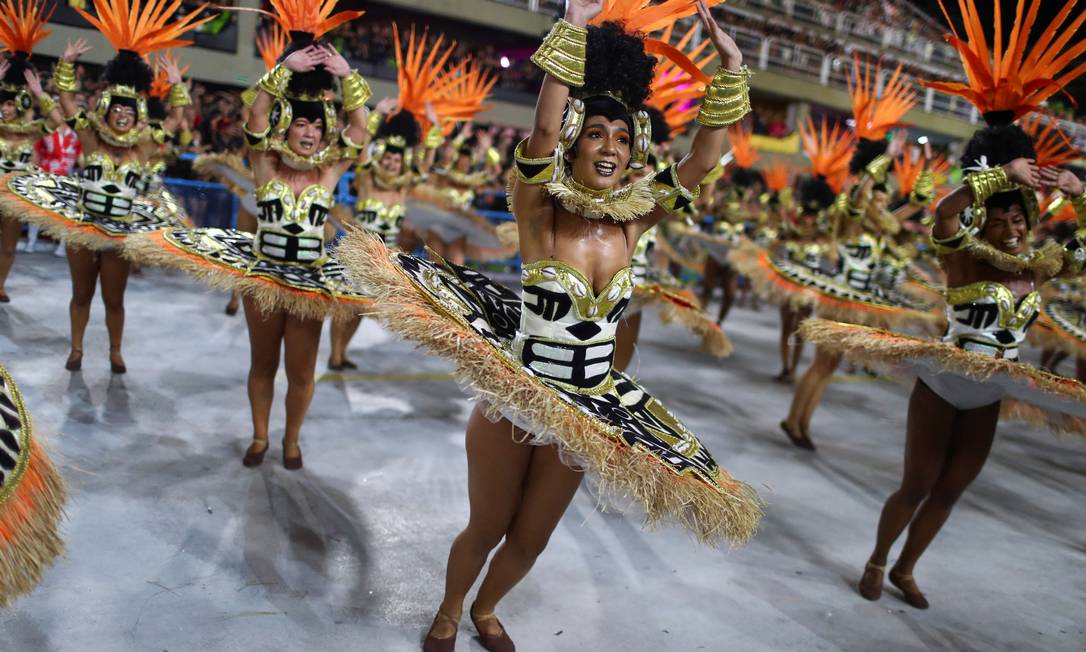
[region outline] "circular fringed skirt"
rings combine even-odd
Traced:
[[[193,163],[193,170],[222,184],[232,193],[239,198],[242,206],[250,215],[256,215],[260,212],[257,207],[254,193],[255,185],[251,170],[246,166],[242,157],[234,153],[216,153],[199,155]]]
[[[689,329],[702,338],[702,349],[717,358],[728,357],[733,351],[732,343],[720,326],[703,313],[701,305],[689,291],[672,288],[656,282],[649,282],[636,285],[630,311],[654,305],[658,310],[661,321],[665,324],[677,323]]]
[[[707,449],[672,414],[627,375],[612,370],[613,388],[599,395],[583,395],[546,382],[522,365],[511,344],[520,323],[521,299],[511,291],[468,268],[391,252],[370,235],[353,231],[340,247],[339,256],[351,275],[375,300],[372,314],[403,337],[419,343],[457,364],[459,380],[486,406],[491,417],[503,416],[532,435],[532,444],[557,444],[564,456],[591,472],[605,497],[636,497],[646,511],[646,523],[651,526],[663,521],[676,521],[708,544],[745,542],[753,533],[762,513],[757,492],[719,467]]]
[[[1076,358],[1086,358],[1086,310],[1079,301],[1059,299],[1045,302],[1039,318],[1029,331],[1029,341],[1037,346],[1057,349]]]
[[[413,190],[407,202],[407,222],[420,234],[429,233],[446,243],[451,243],[465,238],[469,257],[482,261],[508,258],[513,252],[498,234],[497,227],[484,216],[470,209],[465,209],[451,204],[441,193],[424,186]]]
[[[950,343],[908,336],[880,329],[820,319],[808,319],[800,325],[800,336],[826,350],[841,354],[856,362],[878,369],[889,376],[897,378],[921,376],[927,379],[945,375],[948,387],[958,386],[964,388],[974,385],[973,395],[985,395],[987,403],[1008,399],[1032,406],[1032,410],[1020,405],[1017,416],[1037,424],[1041,423],[1057,431],[1066,432],[1086,417],[1086,386],[1075,380],[1047,373],[1023,362],[1000,359],[967,351]],[[976,396],[962,396],[962,400],[971,400]]]
[[[134,200],[130,214],[122,219],[103,217],[84,212],[80,204],[80,186],[79,179],[40,172],[7,174],[0,178],[0,210],[7,216],[37,225],[51,237],[65,239],[70,246],[99,250],[113,249],[124,243],[127,237],[176,225],[175,216],[169,207],[153,204],[141,198]]]
[[[730,266],[729,257],[733,249],[741,244],[742,240],[731,239],[718,236],[695,229],[690,229],[683,234],[684,248],[694,248],[702,251],[719,265]]]
[[[0,366],[0,415],[3,421],[0,431],[0,608],[7,607],[13,599],[32,590],[39,584],[45,571],[63,551],[63,543],[57,531],[67,496],[63,480],[40,445],[34,440],[30,418],[16,384],[6,369]]]
[[[253,298],[263,311],[284,310],[300,318],[321,319],[328,316],[338,319],[346,319],[364,313],[370,301],[356,290],[346,277],[342,267],[332,255],[313,265],[283,263],[257,257],[253,250],[253,234],[230,229],[203,228],[199,229],[170,229],[132,237],[125,243],[124,256],[136,262],[166,266],[182,270],[218,289],[236,290]]]
[[[768,250],[759,249],[756,254],[734,257],[740,272],[751,280],[755,290],[769,301],[778,305],[788,305],[795,309],[812,308],[819,317],[850,323],[895,329],[915,328],[931,334],[942,330],[945,317],[932,305],[898,294],[891,296],[877,295],[871,292],[860,290],[838,282],[833,278],[787,258],[771,254]]]

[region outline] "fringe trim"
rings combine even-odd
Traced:
[[[374,314],[390,329],[457,363],[457,372],[479,401],[487,402],[493,415],[502,409],[516,414],[535,427],[535,437],[559,442],[563,450],[587,462],[595,473],[603,496],[635,496],[646,510],[645,525],[651,528],[666,520],[674,520],[694,533],[703,544],[744,543],[753,535],[761,515],[761,501],[752,487],[734,478],[718,466],[719,491],[691,475],[676,476],[645,451],[613,443],[621,432],[585,415],[556,396],[551,390],[508,361],[485,339],[459,323],[426,298],[390,259],[388,250],[376,238],[356,230],[348,235],[340,249],[340,260],[357,283],[375,291]]]
[[[252,171],[245,166],[244,160],[240,155],[233,153],[215,153],[199,155],[194,161],[192,167],[195,172],[204,176],[209,177],[226,186],[229,191],[240,198],[244,198],[253,192],[254,188],[245,188],[237,183],[230,175],[223,172],[217,168],[224,167],[230,168],[240,176],[252,178]]]
[[[796,310],[819,307],[821,294],[815,290],[794,282],[778,273],[769,260],[769,253],[764,250],[753,251],[743,248],[730,258],[739,273],[748,278],[757,294],[775,305],[784,305]]]
[[[654,178],[650,176],[618,190],[601,201],[592,195],[571,187],[566,182],[554,181],[545,184],[546,192],[557,200],[565,210],[589,219],[607,218],[620,222],[629,222],[642,218],[654,209],[656,205],[651,186]]]
[[[1057,397],[1086,403],[1086,387],[1077,381],[1048,373],[1026,364],[971,353],[949,343],[918,338],[873,328],[815,318],[806,320],[800,326],[799,333],[801,337],[828,351],[841,354],[853,360],[878,367],[889,376],[908,360],[922,357],[933,359],[944,371],[963,375],[980,382],[988,380],[993,376],[999,374],[1024,382],[1039,390]]]
[[[475,225],[490,232],[497,238],[496,227],[489,219],[472,210],[466,210],[452,202],[446,195],[439,190],[427,184],[415,186],[410,192],[411,199],[432,204],[443,210],[453,213],[471,222]]]
[[[1000,270],[1015,273],[1027,271],[1034,271],[1050,277],[1054,276],[1059,273],[1063,266],[1063,248],[1055,242],[1049,242],[1040,248],[1024,255],[1013,255],[1000,251],[989,244],[974,237],[969,237],[967,243],[962,249],[975,257],[988,263]]]
[[[1044,409],[1015,399],[1004,399],[1001,405],[1000,415],[1001,419],[1023,422],[1033,427],[1047,429],[1060,436],[1086,437],[1086,419],[1067,414]]]
[[[307,319],[323,319],[330,316],[333,320],[342,321],[349,320],[363,313],[371,302],[369,299],[335,298],[323,294],[292,288],[265,277],[247,276],[244,271],[224,265],[219,265],[177,247],[165,240],[163,230],[149,233],[133,235],[126,239],[122,253],[125,258],[137,263],[155,265],[181,270],[204,282],[213,289],[236,291],[255,300],[258,306],[265,312],[284,310],[297,317]]]
[[[496,234],[503,248],[511,249],[515,251],[519,249],[519,232],[515,221],[507,221],[496,226]]]
[[[698,261],[682,254],[672,246],[667,237],[662,236],[657,238],[655,245],[655,250],[670,260],[698,274],[704,274],[704,261]]]
[[[1027,336],[1029,342],[1037,347],[1057,349],[1075,358],[1086,358],[1086,343],[1066,331],[1043,314],[1029,330]]]
[[[717,358],[725,358],[733,353],[733,344],[721,327],[701,312],[701,307],[695,299],[673,291],[656,284],[648,284],[635,287],[635,293],[639,299],[654,301],[658,308],[661,321],[666,325],[676,323],[687,328],[702,338],[702,350]]]
[[[7,184],[12,175],[0,176],[0,212],[10,219],[14,219],[39,226],[50,238],[66,240],[66,246],[89,249],[95,251],[105,251],[115,249],[123,244],[126,238],[110,236],[91,224],[77,222],[66,218],[53,211],[41,207],[10,191]]]

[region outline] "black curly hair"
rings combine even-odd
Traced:
[[[888,145],[885,140],[872,140],[864,138],[859,138],[849,162],[849,172],[854,175],[860,173],[872,160],[886,152]]]
[[[393,136],[400,136],[406,141],[406,148],[414,148],[421,141],[421,127],[412,113],[406,110],[402,110],[382,120],[375,137],[379,139],[386,139]],[[398,148],[390,148],[385,151],[403,151]]]
[[[656,60],[645,52],[643,39],[626,32],[619,23],[609,21],[597,26],[588,27],[586,47],[585,84],[575,92],[578,97],[589,98],[596,96],[605,96],[609,93],[618,97],[632,110],[642,106],[649,94]]]
[[[120,50],[106,65],[103,72],[103,77],[109,85],[125,85],[133,87],[136,91],[145,94],[150,92],[153,76],[153,72],[150,66],[135,52],[128,50]]]
[[[832,205],[835,199],[836,195],[823,176],[818,175],[805,178],[799,185],[798,193],[801,212],[805,214],[816,213]]]
[[[733,169],[730,175],[731,184],[743,188],[748,188],[758,183],[764,188],[767,186],[762,172],[752,168],[737,167]]]
[[[147,108],[148,118],[153,122],[158,122],[160,123],[166,120],[168,113],[166,105],[162,100],[157,97],[152,96],[147,98]]]
[[[1003,165],[1018,158],[1035,158],[1036,154],[1032,138],[1016,124],[995,124],[976,131],[963,149],[960,161],[963,168],[975,167],[984,156],[989,167]]]
[[[33,70],[33,66],[30,64],[28,55],[23,52],[16,52],[6,58],[9,64],[9,68],[3,80],[3,84],[19,87],[26,85],[24,73],[28,69]],[[3,94],[3,100],[12,99],[15,94],[5,91]]]
[[[669,125],[666,120],[664,113],[653,107],[647,106],[643,109],[648,113],[651,127],[651,139],[654,144],[658,145],[667,142],[671,139],[671,130]]]

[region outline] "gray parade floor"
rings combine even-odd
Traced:
[[[0,614],[0,651],[24,651],[415,650],[439,600],[448,545],[467,517],[463,429],[470,406],[448,374],[450,365],[415,351],[371,323],[364,324],[351,353],[361,368],[349,377],[322,375],[303,434],[304,471],[284,471],[277,442],[258,471],[239,464],[250,430],[245,385],[248,350],[244,320],[222,314],[226,298],[178,274],[150,270],[129,283],[125,376],[110,376],[101,305],[94,308],[82,373],[67,373],[69,276],[63,259],[20,253],[7,288],[14,302],[0,307],[0,358],[20,383],[42,439],[48,441],[73,494],[63,528],[68,550],[36,591]],[[737,353],[721,363],[701,356],[690,333],[647,317],[636,372],[707,444],[723,467],[760,488],[769,506],[754,542],[736,551],[704,549],[680,530],[643,531],[637,516],[598,512],[590,489],[581,490],[533,572],[502,604],[498,613],[524,652],[603,650],[1081,650],[1086,644],[1086,446],[1018,426],[1001,425],[990,461],[916,571],[933,605],[926,613],[910,609],[890,587],[879,604],[863,601],[853,589],[873,540],[878,510],[900,477],[906,389],[860,375],[832,384],[814,423],[817,455],[792,448],[777,429],[791,392],[768,378],[777,371],[775,309],[737,309],[727,323]],[[458,649],[482,650],[465,619]],[[282,436],[282,398],[273,413],[273,443]],[[328,356],[326,327],[319,374]]]

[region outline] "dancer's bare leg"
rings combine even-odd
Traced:
[[[105,307],[105,316],[110,345],[110,361],[114,370],[123,373],[125,366],[122,354],[122,346],[125,317],[124,297],[130,270],[129,262],[116,252],[102,252],[100,256],[100,269],[102,296]]]
[[[284,334],[285,363],[288,386],[286,398],[286,424],[284,438],[284,458],[298,457],[300,430],[313,396],[315,385],[315,372],[323,320],[315,319],[304,319],[288,315],[285,323]]]
[[[80,366],[84,349],[84,337],[89,318],[92,301],[97,288],[100,265],[98,253],[85,248],[69,246],[66,251],[72,284],[72,296],[69,306],[71,337],[71,348],[66,368],[76,370]]]
[[[8,276],[13,265],[19,238],[21,234],[23,225],[21,221],[7,217],[0,217],[0,302],[6,302],[8,298],[5,286]]]
[[[286,312],[281,310],[264,313],[251,297],[244,297],[243,304],[249,335],[251,354],[247,385],[253,425],[252,443],[249,451],[258,452],[266,449],[268,445],[269,419],[274,395],[274,386],[275,376],[278,370],[287,317]]]

